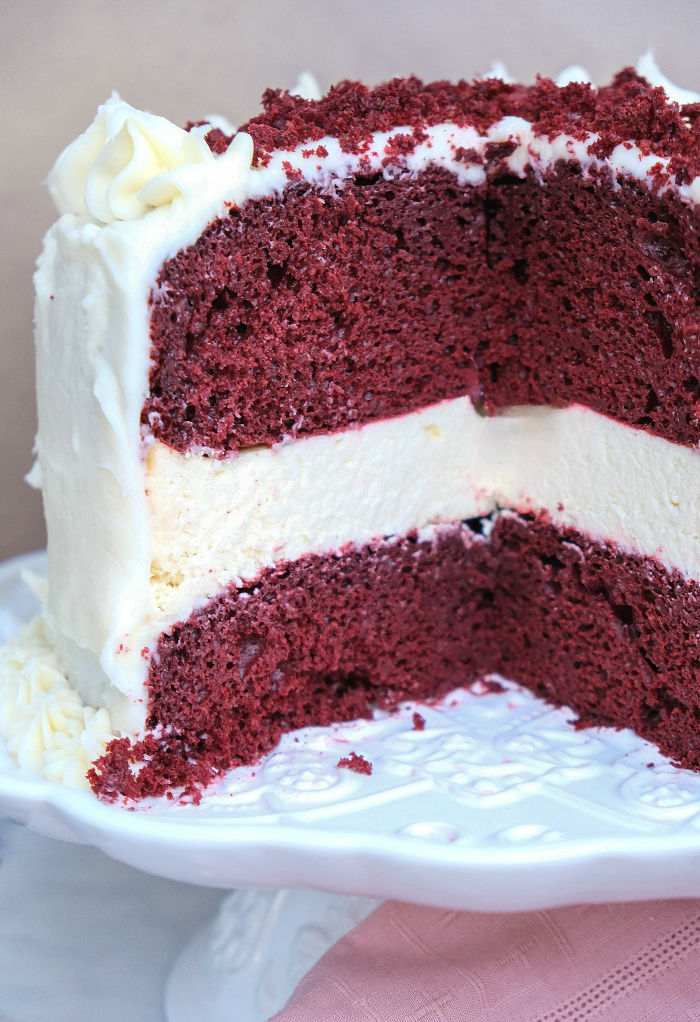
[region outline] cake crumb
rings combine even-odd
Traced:
[[[420,731],[425,730],[425,719],[419,712],[414,712],[412,717],[413,725],[413,730]]]
[[[494,680],[486,680],[481,683],[485,686],[488,693],[502,693],[506,691],[505,687],[500,683]]]
[[[655,764],[653,762],[649,762],[647,765],[647,768],[654,768]]]
[[[361,755],[357,755],[353,750],[349,757],[340,759],[336,765],[339,768],[347,768],[359,774],[372,775],[372,764],[366,760]]]

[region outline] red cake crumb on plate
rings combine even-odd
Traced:
[[[349,757],[340,759],[337,764],[337,768],[346,768],[360,774],[372,775],[372,764],[353,751]]]

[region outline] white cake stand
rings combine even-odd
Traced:
[[[265,1018],[281,1005],[298,973],[368,910],[368,899],[394,898],[439,906],[484,910],[526,910],[570,903],[700,896],[700,775],[673,767],[655,748],[628,731],[572,728],[567,710],[555,710],[507,681],[505,693],[491,693],[478,684],[432,707],[407,705],[394,715],[327,728],[309,728],[284,738],[277,749],[256,767],[234,769],[195,806],[164,799],[129,806],[101,804],[90,792],[72,790],[19,770],[0,745],[0,811],[42,834],[97,846],[114,858],[160,876],[211,886],[272,889],[278,893],[237,893],[225,902],[215,927],[186,951],[170,981],[168,1002],[171,1021]],[[0,640],[37,611],[36,601],[20,579],[20,569],[43,570],[42,553],[0,564]],[[336,766],[353,750],[374,766],[369,778]],[[425,730],[413,730],[412,715],[417,708],[425,719]],[[225,1014],[235,986],[241,1008]],[[202,989],[218,991],[202,1007]]]

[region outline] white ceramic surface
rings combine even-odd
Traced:
[[[247,890],[233,892],[224,899],[214,922],[205,928],[190,942],[177,959],[166,984],[164,1002],[168,1022],[265,1022],[283,1007],[301,979],[330,947],[369,914],[378,904],[376,900],[308,891]]]
[[[426,720],[425,731],[412,730],[413,706],[375,721],[306,730],[285,737],[279,748],[256,767],[233,770],[195,806],[160,800],[128,807],[102,804],[89,793],[72,790],[20,771],[0,748],[0,811],[41,833],[97,846],[116,859],[158,875],[211,886],[308,888],[373,897],[391,897],[448,907],[493,910],[527,909],[574,902],[700,896],[700,775],[674,768],[654,748],[630,733],[596,729],[574,731],[564,710],[555,710],[513,685],[505,693],[489,693],[477,684],[471,691],[459,692],[438,707],[418,707]],[[7,634],[37,609],[18,575],[23,566],[41,570],[42,556],[35,554],[0,565],[0,627]],[[374,764],[371,778],[337,767],[337,760],[354,750]]]

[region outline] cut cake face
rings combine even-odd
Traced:
[[[102,797],[158,795],[178,786],[194,792],[232,765],[254,762],[292,728],[364,716],[405,699],[430,699],[497,672],[577,711],[583,722],[632,727],[689,767],[700,762],[700,646],[695,625],[700,575],[700,389],[698,203],[700,196],[700,105],[678,105],[628,68],[598,92],[588,84],[514,86],[494,79],[454,85],[399,78],[374,90],[344,82],[319,101],[267,92],[264,112],[231,137],[207,124],[184,130],[111,97],[87,132],[61,155],[49,181],[61,218],[48,233],[37,273],[38,458],[49,536],[47,627],[70,680],[87,704],[108,709],[115,738],[89,777]]]

